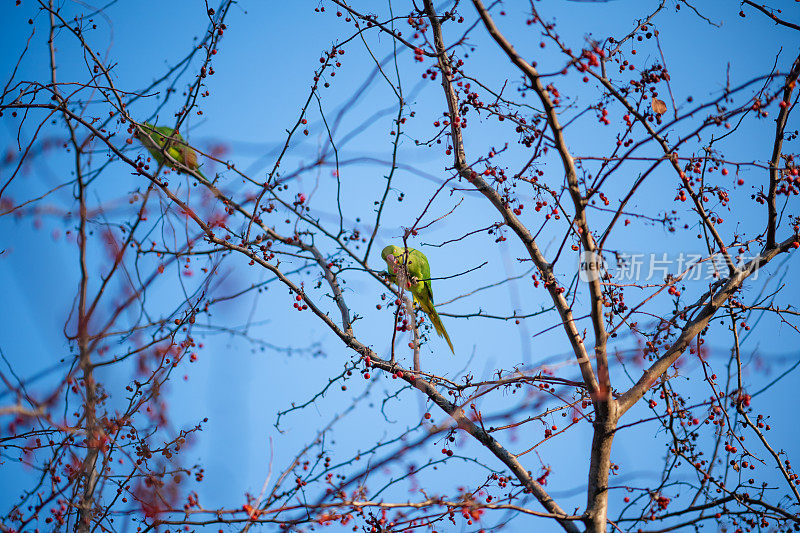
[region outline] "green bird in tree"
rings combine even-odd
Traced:
[[[399,246],[389,245],[382,250],[381,256],[387,263],[390,280],[397,284],[398,273],[404,279],[407,289],[411,290],[414,299],[428,316],[438,335],[444,337],[449,346],[450,350],[454,353],[453,345],[435,309],[431,283],[430,267],[426,256],[421,252],[412,248],[404,248]]]
[[[164,126],[155,126],[145,122],[141,126],[145,133],[137,131],[136,135],[158,164],[172,166],[170,161],[166,160],[163,154],[164,150],[176,161],[188,169],[196,172],[205,179],[199,168],[197,153],[192,147],[188,145],[182,136],[172,128]]]

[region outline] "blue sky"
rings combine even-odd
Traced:
[[[284,469],[298,449],[315,438],[316,431],[360,396],[367,384],[356,374],[344,392],[337,385],[324,399],[285,417],[280,432],[274,427],[276,412],[312,398],[353,357],[310,313],[296,314],[286,290],[273,283],[259,300],[249,297],[215,307],[213,322],[248,326],[248,333],[275,346],[302,348],[290,355],[223,334],[195,334],[205,345],[192,369],[178,374],[167,389],[176,427],[189,427],[208,416],[209,422],[184,458],[185,464],[203,463],[206,477],[197,489],[206,507],[241,507],[245,493],[258,494],[269,472]],[[201,100],[202,117],[191,116],[182,132],[201,149],[221,142],[231,147],[227,157],[251,176],[265,176],[307,96],[321,51],[351,34],[328,1],[324,15],[313,12],[318,2],[292,2],[242,2],[233,6],[208,85],[210,96]],[[0,217],[0,279],[5,280],[0,317],[0,348],[20,377],[31,376],[70,355],[62,332],[77,289],[76,248],[62,237],[70,226],[59,209],[74,209],[68,186],[42,201],[41,228],[30,218]],[[716,28],[684,6],[678,13],[671,6],[657,25],[676,101],[685,108],[688,95],[701,102],[720,93],[729,75],[732,86],[768,72],[776,59],[779,71],[789,67],[798,42],[796,36],[752,11],[742,20],[729,2],[714,1],[698,7]],[[116,86],[133,89],[147,85],[186,53],[208,24],[201,2],[118,2],[106,9],[90,39],[113,63]],[[445,247],[422,246],[446,241],[498,221],[497,214],[473,193],[446,191],[437,196],[425,223],[456,209],[410,242],[428,255],[435,276],[449,276],[487,262],[486,266],[466,276],[434,283],[438,303],[528,270],[523,248],[512,238],[499,247],[484,233]],[[452,378],[469,372],[488,378],[494,369],[548,361],[569,362],[568,347],[560,328],[532,337],[558,322],[550,312],[523,322],[443,318],[458,351],[451,357],[436,336],[423,349],[424,368]],[[404,91],[417,118],[409,121],[397,158],[412,170],[400,169],[369,264],[380,268],[379,251],[417,219],[452,164],[440,146],[419,147],[411,139],[432,137],[432,123],[446,109],[439,83],[420,80],[424,69],[405,51],[397,57]],[[374,162],[344,166],[341,175],[344,218],[369,234],[375,201],[382,193],[392,148],[390,132],[397,101],[387,84],[378,79],[344,118],[337,137],[357,133],[339,152],[340,159],[369,156]],[[383,398],[397,392],[397,382],[382,378],[371,384],[374,393],[337,425],[327,449],[339,460],[416,425],[426,408],[423,400],[407,390],[382,405]],[[597,4],[548,0],[536,4],[570,45],[579,50],[587,36],[618,36],[630,30],[632,20],[647,17],[657,3],[628,0]],[[32,28],[37,32],[15,79],[47,79],[46,19],[26,0],[21,7],[0,7],[8,29],[0,34],[6,80]],[[543,462],[555,467],[548,486],[568,510],[583,505],[584,495],[571,489],[583,486],[591,431],[586,423],[536,449]],[[344,277],[352,309],[361,316],[355,332],[380,353],[387,353],[391,329],[390,311],[376,311],[382,289],[368,276],[355,273]],[[447,313],[536,311],[549,305],[546,294],[524,278],[441,307]],[[655,448],[656,462],[641,451],[665,440],[639,427],[619,434],[612,459],[624,467],[619,480],[642,486],[658,475],[662,449]],[[363,42],[350,42],[330,89],[321,90],[320,105],[329,121],[371,72],[373,62]],[[465,135],[469,161],[511,141],[501,163],[519,169],[526,153],[505,124],[470,115]],[[702,242],[638,221],[609,246],[622,251],[670,253],[702,251]],[[769,381],[796,356],[782,324],[766,316],[744,347],[775,362],[770,374],[752,367],[754,388]],[[64,180],[70,155],[52,152],[36,159],[8,191],[16,203],[36,196]],[[467,71],[495,90],[510,78],[507,90],[515,94],[518,78],[492,43],[477,31]],[[733,161],[766,160],[771,154],[774,122],[748,119],[740,132],[725,140],[721,149]],[[293,179],[288,194],[304,193],[316,217],[336,223],[335,182],[328,167]],[[496,19],[521,54],[537,61],[542,72],[562,66],[548,46],[543,53],[514,2],[507,2],[509,16]],[[591,112],[565,131],[574,153],[606,154],[613,146],[615,127],[602,128]],[[773,440],[786,446],[796,436],[784,398],[791,393],[797,377],[793,374],[758,398],[774,418]],[[734,192],[726,236],[766,216],[746,199],[757,182],[765,180],[765,170],[742,168],[746,186]],[[117,161],[95,184],[90,201],[108,205],[144,185]],[[310,136],[294,141],[283,166],[286,172],[310,161],[327,138],[316,102],[309,113]],[[454,459],[426,479],[435,492],[484,479],[486,470]],[[676,179],[664,166],[650,180],[634,209],[664,209],[675,193]],[[147,304],[157,317],[170,313],[182,288],[196,283],[172,269]],[[270,278],[241,260],[228,258],[221,295]],[[85,66],[72,38],[58,35],[59,80],[81,79]],[[558,86],[580,106],[592,103],[597,88],[572,75]],[[0,147],[13,152],[18,120],[0,118]],[[531,427],[500,440],[517,453],[542,430]],[[500,463],[472,443],[459,441],[456,455],[475,455],[487,466],[500,469]],[[129,378],[123,369],[108,371],[99,377],[109,391],[122,391]],[[386,35],[366,33],[366,42],[379,60],[392,51]],[[139,100],[129,112],[145,120],[159,104],[158,95]],[[548,254],[558,248],[562,234],[550,225],[539,242]],[[723,332],[709,341],[721,368],[729,351]],[[428,444],[413,456],[417,463],[441,458],[440,445]],[[645,42],[635,56],[647,65],[659,60],[653,42]],[[523,192],[527,224],[539,228],[533,195]],[[763,276],[773,290],[791,272],[780,266]],[[541,162],[547,178],[559,183],[560,169],[551,155]],[[623,197],[629,181],[618,174],[605,193]],[[509,397],[498,396],[481,405],[487,411],[508,409]],[[561,260],[561,280],[567,284],[578,257]],[[7,506],[16,493],[11,483],[0,488],[0,502]],[[12,480],[27,479],[31,473],[7,464]],[[158,123],[169,123],[179,97],[164,109]],[[221,173],[230,190],[245,189],[231,173]],[[682,380],[698,378],[698,365],[689,360]],[[542,468],[539,457],[523,456],[534,474]],[[530,523],[524,518],[509,524],[508,531],[524,530]],[[624,111],[612,105],[608,111],[617,126]],[[414,499],[401,487],[385,497]],[[783,15],[796,21],[800,8],[792,4]],[[796,300],[796,289],[787,287],[782,302]],[[619,509],[622,495],[613,494],[611,511]],[[66,2],[66,13],[81,12],[80,5]],[[567,364],[560,375],[574,378],[576,370]],[[22,138],[31,138],[32,122],[22,127]],[[325,351],[319,358],[302,351],[309,347]],[[475,13],[465,4],[461,10],[470,22]],[[369,6],[385,16],[386,2]],[[645,167],[631,163],[626,178]],[[613,377],[621,387],[628,382],[621,372]],[[13,167],[0,166],[3,183]],[[590,212],[595,221],[606,220],[604,213]],[[395,14],[408,9],[394,1]],[[643,408],[627,416],[647,416]],[[48,128],[44,135],[64,134]]]

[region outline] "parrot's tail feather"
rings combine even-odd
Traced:
[[[437,333],[440,337],[444,337],[447,342],[451,352],[454,356],[454,349],[452,343],[448,334],[442,323],[440,318],[431,301],[426,298],[422,299],[418,298],[417,294],[413,294],[413,298],[419,305],[422,310],[427,314]]]
[[[450,349],[454,355],[454,349],[452,343],[446,330],[443,325],[439,316],[435,309],[430,309],[432,311],[427,313],[438,335],[444,337],[447,342]]]

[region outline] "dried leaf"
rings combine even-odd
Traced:
[[[666,113],[667,109],[665,102],[657,98],[653,97],[651,103],[652,108],[654,112],[660,115]]]

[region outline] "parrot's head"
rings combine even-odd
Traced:
[[[155,131],[155,126],[146,122],[142,122],[144,123],[141,123],[141,128],[145,130],[145,133],[150,134],[154,136],[155,134],[151,132]],[[143,134],[140,132],[138,128],[134,130],[134,136],[137,138],[141,138]]]
[[[384,248],[381,253],[381,257],[388,263],[386,264],[391,264],[399,260],[403,253],[403,248],[393,245],[389,245]]]

